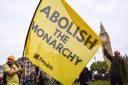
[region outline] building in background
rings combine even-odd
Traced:
[[[101,22],[100,24],[100,34],[99,34],[103,42],[104,45],[105,43],[106,50],[110,53],[108,54],[113,55],[111,44],[109,35],[108,34],[105,29],[105,28]],[[108,65],[110,67],[111,62],[108,60],[104,54],[104,52],[103,52],[103,56],[104,60]],[[104,50],[102,46],[102,51]]]
[[[24,69],[24,73],[22,73],[26,76],[29,76],[31,73],[35,71],[35,65],[32,64],[28,59],[29,58],[24,57],[20,58],[16,61],[20,66],[21,64]]]

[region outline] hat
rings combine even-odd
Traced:
[[[11,59],[15,61],[15,57],[12,55],[11,55],[7,58],[10,59]]]

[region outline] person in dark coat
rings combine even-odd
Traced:
[[[79,77],[80,85],[89,85],[89,81],[91,78],[91,74],[87,67],[85,67],[81,73]]]
[[[108,59],[109,59],[111,63],[110,70],[110,85],[118,85],[116,84],[120,85],[124,85],[125,81],[127,78],[126,72],[125,69],[124,60],[121,58],[120,53],[119,51],[115,51],[114,54],[114,56],[111,56],[108,52],[105,47],[105,45],[103,46],[104,48],[104,53]]]

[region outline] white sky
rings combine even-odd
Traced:
[[[107,31],[110,36],[112,46],[113,50],[119,49],[121,52],[123,56],[126,52],[128,54],[128,31],[128,16],[128,0],[65,0],[71,5],[73,9],[75,9],[80,16],[86,21],[97,34],[99,34],[100,28],[99,29],[100,23],[99,17],[100,18]],[[26,36],[28,29],[29,26],[35,10],[39,1],[40,0],[1,0],[0,5],[0,64],[1,64],[5,63],[8,56],[12,54],[16,56],[17,58],[22,56],[23,49]],[[102,56],[101,49],[95,55],[97,60],[103,60]],[[93,58],[90,63],[95,60]]]

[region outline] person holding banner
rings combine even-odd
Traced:
[[[120,85],[124,85],[125,81],[126,79],[127,81],[127,77],[128,77],[125,70],[124,61],[121,57],[120,52],[119,51],[115,51],[114,54],[114,56],[111,56],[108,52],[105,47],[105,43],[103,46],[104,50],[104,53],[108,59],[109,59],[111,63],[110,72],[110,85],[118,85],[116,84]]]
[[[5,63],[3,67],[4,71],[4,81],[7,81],[3,83],[5,83],[5,85],[20,85],[20,72],[24,71],[23,70],[15,61],[15,57],[12,55],[11,54],[8,58],[8,60],[6,64]]]

